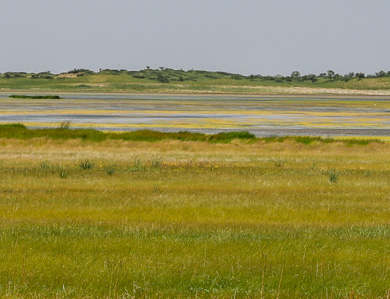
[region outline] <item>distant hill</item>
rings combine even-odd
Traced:
[[[281,93],[304,94],[327,93],[390,95],[390,72],[380,71],[372,75],[366,75],[362,73],[352,73],[341,75],[330,70],[325,73],[302,75],[295,70],[290,76],[245,75],[214,71],[192,70],[177,70],[166,68],[153,69],[148,67],[142,70],[135,71],[106,69],[96,72],[85,69],[75,69],[65,73],[55,74],[48,71],[37,73],[15,72],[8,72],[0,74],[0,90],[5,91],[29,90],[46,91],[83,92],[87,91],[94,92],[119,92],[178,93],[264,93],[277,94]]]

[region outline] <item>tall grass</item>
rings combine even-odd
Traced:
[[[388,285],[388,227],[389,205],[387,200],[389,175],[382,163],[386,160],[387,145],[382,145],[372,155],[360,146],[353,155],[348,150],[323,144],[314,151],[285,151],[282,143],[275,158],[272,148],[275,144],[269,144],[259,148],[255,144],[245,143],[239,146],[226,144],[216,146],[210,142],[195,159],[190,152],[197,144],[184,142],[190,150],[181,150],[168,142],[155,143],[146,157],[143,145],[137,143],[119,148],[106,141],[93,149],[79,142],[75,148],[58,142],[56,151],[45,150],[39,145],[30,147],[28,155],[13,155],[12,142],[1,153],[11,156],[0,164],[1,247],[0,290],[1,296],[18,297],[258,297],[276,298],[303,297],[319,298],[356,296],[361,297],[385,296]],[[331,185],[323,172],[335,165],[343,171],[343,180]],[[79,166],[79,159],[96,165],[86,171]],[[284,160],[283,167],[275,167],[271,162],[276,158]],[[107,175],[106,168],[115,164],[115,175]],[[368,168],[373,173],[369,178],[363,172]],[[67,171],[63,177],[58,169]],[[160,163],[156,166],[157,152]],[[314,163],[318,172],[311,169]]]
[[[388,144],[375,144],[351,149],[343,144],[317,143],[311,146],[288,142],[279,143],[249,142],[231,144],[207,142],[173,142],[167,140],[151,143],[113,140],[107,139],[98,144],[81,140],[65,141],[48,139],[40,142],[12,139],[0,145],[0,296],[14,298],[81,298],[170,297],[182,298],[199,297],[308,298],[385,297],[390,284],[389,265],[390,210],[388,182],[390,178]],[[336,169],[343,177],[334,184],[329,182],[329,169]],[[80,166],[80,161],[95,165],[87,171]],[[273,161],[284,161],[280,168]]]

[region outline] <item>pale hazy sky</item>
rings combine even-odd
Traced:
[[[155,69],[161,66],[173,68],[215,70],[246,74],[280,74],[287,75],[296,69],[303,74],[324,72],[330,69],[342,74],[352,71],[371,73],[381,70],[390,71],[390,0],[109,0],[0,0],[0,72],[13,71],[39,72],[48,70],[57,73],[77,68],[86,68],[96,70],[103,68],[136,70],[150,66]]]

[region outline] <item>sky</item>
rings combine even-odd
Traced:
[[[390,0],[191,0],[0,0],[0,72],[13,71],[35,72],[48,71],[55,73],[65,72],[75,68],[85,68],[97,71],[101,68],[139,70],[149,66],[153,68],[164,67],[187,70],[191,69],[228,72],[241,74],[288,75],[297,70],[302,74],[319,73],[333,70],[337,73],[360,72],[371,74],[381,70],[390,71]]]

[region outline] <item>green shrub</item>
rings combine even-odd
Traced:
[[[60,123],[59,128],[60,129],[64,129],[62,130],[69,129],[71,125],[71,121],[69,120],[65,121],[64,121]]]
[[[13,124],[4,124],[0,125],[0,130],[19,129],[26,130],[27,130],[26,126],[22,124],[16,123]]]
[[[159,82],[164,83],[169,83],[170,81],[168,77],[161,74],[158,74],[157,78],[155,79]]]
[[[83,160],[85,161],[81,161],[79,165],[80,168],[84,170],[88,170],[93,168],[94,166],[94,164],[88,160]]]
[[[209,140],[213,142],[229,142],[233,140],[234,139],[253,139],[257,138],[252,134],[246,131],[242,131],[240,132],[225,132],[219,133],[215,135],[210,135]]]

